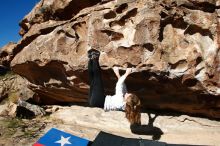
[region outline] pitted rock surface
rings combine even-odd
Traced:
[[[88,80],[87,64],[88,60],[87,55],[87,51],[91,48],[95,48],[101,52],[100,61],[106,94],[113,94],[116,79],[111,69],[114,65],[120,66],[123,70],[127,67],[132,67],[136,68],[136,72],[129,76],[126,82],[129,91],[135,93],[141,98],[143,108],[162,109],[169,109],[186,113],[204,115],[209,117],[220,118],[220,39],[220,1],[200,0],[170,0],[166,1],[160,0],[156,1],[150,0],[120,0],[105,1],[97,0],[93,1],[87,0],[80,3],[74,0],[70,0],[63,2],[55,0],[41,0],[35,7],[20,23],[21,29],[20,33],[23,37],[14,47],[13,59],[11,63],[12,70],[18,74],[28,79],[31,84],[31,89],[34,91],[39,103],[47,104],[77,102],[87,102],[89,85]]]

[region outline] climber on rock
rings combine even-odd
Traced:
[[[118,67],[113,67],[113,70],[118,79],[115,89],[115,95],[112,96],[108,95],[105,98],[103,83],[101,75],[101,68],[100,68],[98,60],[99,60],[100,52],[94,49],[92,49],[88,51],[89,62],[88,63],[88,68],[90,84],[89,97],[89,105],[93,107],[104,107],[105,112],[106,111],[113,110],[121,110],[125,111],[126,117],[131,124],[141,124],[140,103],[140,99],[135,95],[131,93],[128,93],[127,90],[126,86],[124,82],[128,76],[129,75],[133,72],[133,69],[129,68],[127,68],[125,74],[121,76],[120,76]]]
[[[129,75],[133,72],[133,69],[131,68],[127,68],[125,74],[121,76],[120,76],[118,67],[113,67],[113,70],[118,79],[115,89],[115,95],[112,96],[108,95],[106,96],[104,105],[104,109],[105,111],[114,110],[121,110],[125,111],[126,117],[131,124],[141,124],[141,120],[140,107],[141,105],[140,100],[135,94],[129,93],[128,94],[126,86],[124,82],[128,76]]]

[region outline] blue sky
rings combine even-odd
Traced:
[[[24,16],[30,12],[35,5],[36,4],[40,1],[38,0],[1,0],[0,9],[0,48],[7,44],[9,42],[16,42],[20,40],[19,31],[20,27],[19,26],[19,22],[22,20]]]

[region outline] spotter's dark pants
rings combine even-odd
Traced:
[[[89,101],[88,101],[90,106],[95,107],[99,107],[103,108],[104,107],[104,103],[105,99],[103,83],[101,73],[101,69],[99,65],[98,59],[89,59],[88,66],[89,79],[90,83],[89,97]]]

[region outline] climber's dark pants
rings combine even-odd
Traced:
[[[89,78],[90,84],[89,97],[89,101],[88,101],[90,106],[95,107],[99,107],[103,108],[104,107],[104,103],[105,99],[103,83],[101,73],[101,69],[99,65],[98,59],[89,59],[88,66]]]

